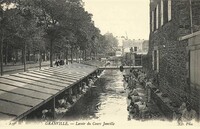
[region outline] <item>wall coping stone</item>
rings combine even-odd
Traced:
[[[181,41],[189,39],[196,36],[200,35],[200,31],[198,31],[193,33],[192,33],[178,38],[179,41]]]

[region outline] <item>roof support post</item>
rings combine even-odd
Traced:
[[[56,117],[55,108],[55,96],[53,99],[53,104],[52,109],[53,119],[57,118]]]

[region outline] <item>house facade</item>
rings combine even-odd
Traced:
[[[156,82],[155,84],[163,93],[167,93],[170,98],[175,102],[180,103],[181,97],[186,96],[188,97],[194,109],[199,113],[200,111],[200,31],[200,1],[198,0],[150,0],[150,30],[149,41],[148,62],[147,69],[150,76],[155,78]]]

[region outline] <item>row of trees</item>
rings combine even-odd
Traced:
[[[39,55],[39,61],[40,63],[43,57],[43,60],[49,59],[51,68],[53,65],[53,60],[57,54],[57,58],[64,58],[68,61],[69,55],[72,60],[74,56],[75,57],[80,57],[86,60],[88,56],[95,57],[99,54],[104,53],[107,51],[112,51],[117,47],[117,42],[112,34],[109,33],[101,36],[99,29],[95,27],[94,23],[92,20],[92,15],[84,10],[84,3],[80,0],[0,0],[0,51],[1,71],[3,71],[3,62],[6,64],[11,61],[17,61],[21,60],[24,65],[25,66],[27,60],[31,60],[31,56]],[[19,59],[19,55],[22,57]],[[114,49],[109,49],[112,47]],[[26,70],[26,67],[23,68]]]

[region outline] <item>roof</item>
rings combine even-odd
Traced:
[[[57,67],[54,67],[46,69],[26,72],[9,75],[4,76],[0,77],[0,119],[16,120],[21,118],[25,116],[39,107],[63,91],[69,88],[86,77],[97,69],[97,67],[73,63],[75,64]]]

